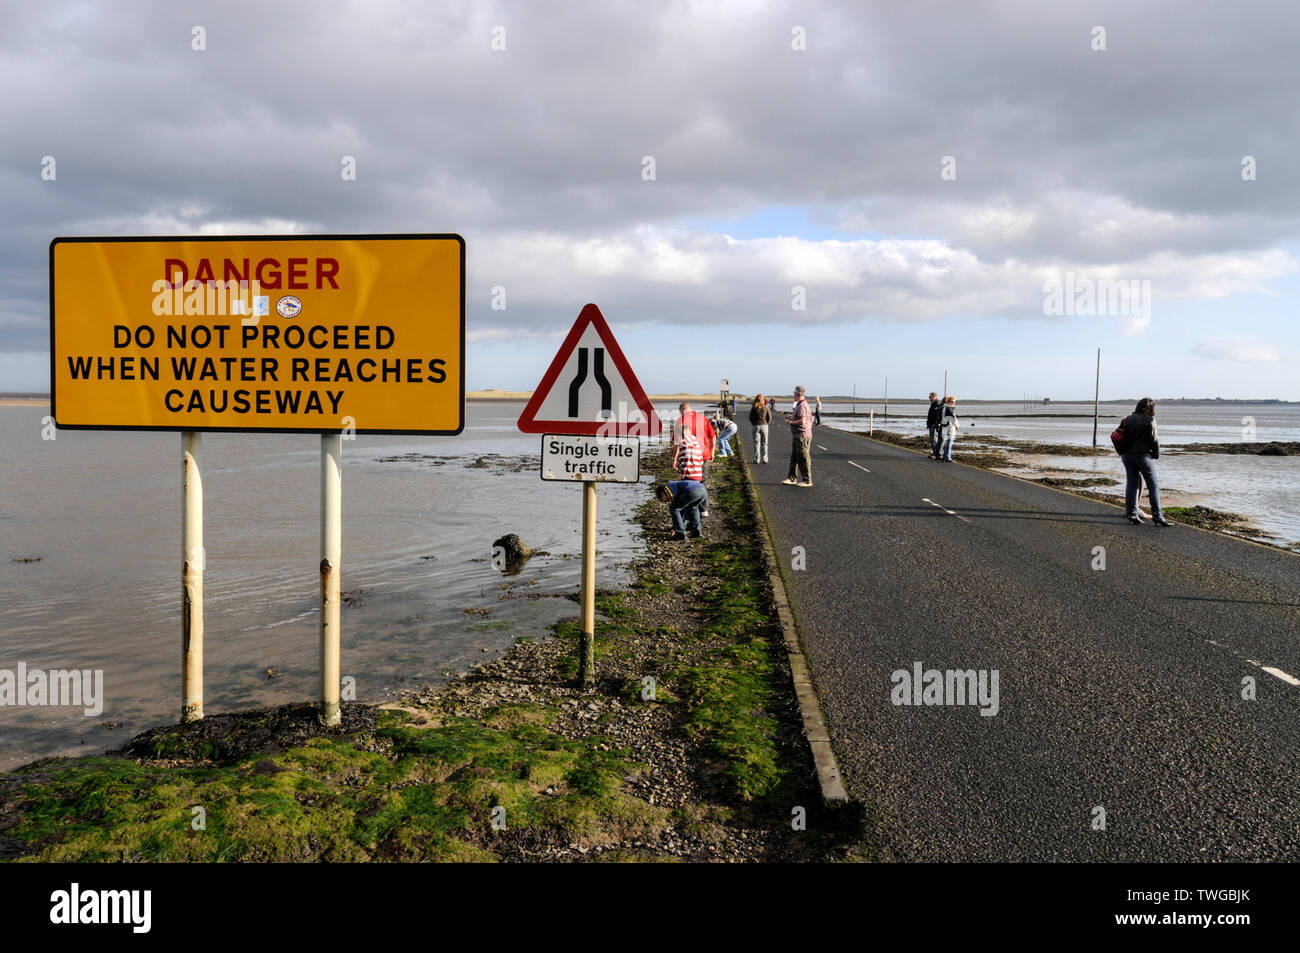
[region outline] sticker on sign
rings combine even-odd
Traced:
[[[638,482],[640,477],[640,440],[634,437],[602,437],[583,435],[545,434],[542,441],[541,479],[551,481]]]

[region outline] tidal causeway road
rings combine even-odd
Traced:
[[[1300,861],[1300,556],[1184,526],[1130,526],[1117,507],[821,426],[813,432],[813,487],[784,486],[788,437],[774,426],[772,464],[751,466],[790,592],[793,608],[849,793],[864,803],[884,860]],[[1161,474],[1176,483],[1177,463],[1170,461]]]

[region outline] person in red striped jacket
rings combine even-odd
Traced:
[[[681,441],[683,424],[688,423],[700,447],[703,461],[701,482],[705,485],[707,495],[707,481],[710,462],[713,458],[717,448],[716,434],[707,416],[692,409],[688,402],[682,402],[679,406],[679,417],[673,428],[672,442],[675,446]],[[707,499],[699,514],[703,517],[708,517],[708,504]]]
[[[693,481],[702,482],[704,459],[702,449],[698,440],[692,432],[691,421],[683,419],[681,429],[681,435],[674,452],[673,466],[681,473],[684,479]]]

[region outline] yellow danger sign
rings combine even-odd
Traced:
[[[454,235],[273,236],[165,238],[55,238],[50,247],[52,410],[59,428],[92,429],[458,434],[464,426],[464,240]]]

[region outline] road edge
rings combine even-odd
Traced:
[[[744,477],[745,492],[757,524],[762,527],[760,546],[782,632],[803,727],[804,736],[810,750],[823,803],[829,807],[840,807],[850,803],[815,689],[784,582],[775,553],[771,527],[762,505],[745,450],[745,445],[737,441],[738,449],[734,455],[739,456]]]

